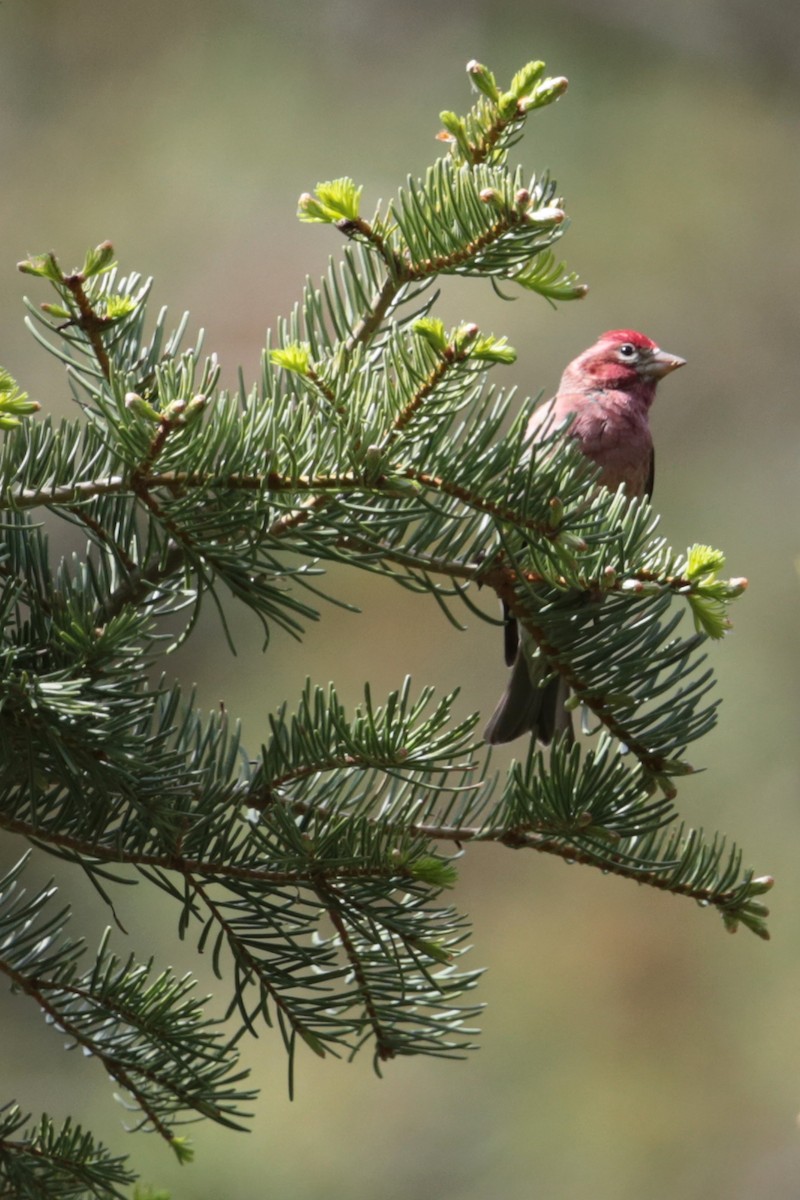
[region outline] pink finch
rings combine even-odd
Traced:
[[[574,413],[567,433],[577,439],[584,454],[601,467],[600,483],[613,491],[622,483],[630,496],[651,495],[655,456],[647,417],[660,379],[685,363],[683,359],[662,350],[645,335],[628,329],[607,332],[565,368],[555,400],[535,410],[526,433],[533,442]],[[550,669],[541,657],[532,659],[521,644],[517,622],[506,614],[506,662],[513,667],[508,685],[483,734],[488,743],[505,743],[529,731],[546,745],[560,731],[572,736],[571,716],[565,707],[569,689],[560,675],[541,686]]]

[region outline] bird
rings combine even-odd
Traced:
[[[631,329],[607,331],[565,368],[554,400],[537,408],[527,426],[526,441],[535,443],[572,415],[567,434],[575,438],[584,454],[600,467],[599,483],[612,491],[623,485],[629,497],[651,496],[654,472],[654,450],[648,418],[659,380],[685,364],[685,359],[661,349],[652,339],[637,331]],[[512,669],[508,684],[483,733],[487,744],[507,743],[528,732],[547,746],[556,734],[573,737],[571,714],[565,706],[570,690],[560,674],[541,685],[551,669],[542,657],[531,658],[524,647],[517,622],[505,608],[505,659]]]

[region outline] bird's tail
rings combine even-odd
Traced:
[[[529,660],[520,646],[515,657],[509,682],[484,732],[484,740],[491,744],[507,743],[528,732],[544,744],[549,744],[556,733],[565,733],[571,740],[574,736],[571,714],[564,706],[569,694],[568,686],[560,676],[552,679],[542,687],[534,677],[539,666],[540,679],[545,666]]]

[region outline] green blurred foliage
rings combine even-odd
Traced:
[[[281,1048],[267,1037],[245,1048],[264,1093],[249,1138],[201,1126],[196,1166],[179,1169],[153,1141],[127,1145],[150,1179],[179,1197],[394,1198],[608,1200],[765,1196],[788,1200],[800,1191],[798,1016],[798,573],[797,283],[799,267],[796,65],[800,9],[717,0],[645,7],[624,1],[523,5],[510,0],[380,4],[377,0],[239,0],[118,5],[94,0],[8,0],[0,6],[1,362],[47,412],[67,411],[67,386],[22,327],[21,295],[34,287],[13,268],[24,254],[55,248],[68,263],[105,237],[113,239],[123,267],[156,275],[155,302],[190,308],[233,384],[237,365],[254,378],[265,332],[338,248],[335,232],[296,222],[297,195],[344,173],[364,184],[365,210],[437,155],[438,110],[466,107],[465,62],[475,56],[503,79],[530,57],[571,78],[568,96],[534,121],[520,151],[528,168],[553,168],[573,222],[563,254],[592,287],[587,300],[555,312],[531,296],[506,306],[487,287],[452,283],[438,315],[507,336],[520,354],[503,376],[526,396],[553,389],[564,364],[606,328],[638,326],[690,364],[660,395],[654,417],[662,527],[676,547],[700,540],[726,549],[729,573],[751,578],[731,635],[711,649],[724,700],[719,727],[701,746],[706,773],[683,783],[680,801],[689,822],[730,831],[760,871],[777,875],[771,944],[728,936],[705,913],[588,872],[494,849],[472,850],[463,866],[459,897],[476,922],[476,960],[487,964],[483,1049],[467,1063],[399,1062],[378,1083],[367,1066],[302,1061],[295,1104],[288,1104]],[[257,748],[270,707],[299,693],[307,673],[354,701],[368,677],[376,694],[396,686],[407,672],[444,690],[463,682],[463,708],[490,710],[505,678],[498,641],[485,625],[457,633],[430,604],[376,581],[339,576],[338,594],[363,606],[362,618],[331,608],[301,647],[280,638],[262,661],[255,625],[234,615],[241,654],[232,660],[211,613],[172,667],[211,707],[223,698]],[[74,1114],[118,1147],[122,1111],[108,1104],[107,1082],[91,1062],[75,1060],[18,997],[3,999],[0,1076],[26,1107]],[[128,890],[118,899],[132,948],[180,968],[198,965],[151,899]],[[75,879],[82,909],[95,907],[95,897]],[[95,910],[90,925],[98,936],[108,914]],[[10,862],[21,849],[9,839],[1,855]]]

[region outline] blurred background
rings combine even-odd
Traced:
[[[800,7],[778,0],[678,0],[667,6],[620,0],[382,2],[378,0],[181,0],[110,4],[97,0],[8,0],[0,6],[0,222],[0,361],[49,412],[69,410],[64,377],[23,328],[22,294],[46,299],[43,287],[14,269],[24,255],[53,248],[69,267],[102,238],[113,240],[123,269],[156,275],[153,305],[189,310],[223,361],[225,382],[255,378],[266,331],[341,247],[333,231],[296,222],[296,197],[320,180],[347,173],[364,184],[366,210],[437,156],[438,111],[472,103],[464,67],[475,56],[505,81],[530,58],[572,81],[566,98],[532,119],[517,155],[529,170],[553,170],[573,223],[560,250],[591,288],[588,299],[554,311],[534,296],[507,305],[482,283],[446,284],[439,315],[507,335],[520,357],[502,376],[525,396],[554,390],[564,364],[607,328],[638,327],[690,364],[662,387],[653,417],[657,451],[656,503],[673,546],[705,541],[728,552],[728,574],[750,577],[729,638],[711,649],[723,701],[718,728],[691,752],[704,773],[683,782],[678,802],[687,821],[734,837],[757,872],[775,874],[771,943],[726,934],[716,914],[590,871],[487,847],[465,859],[456,900],[475,922],[474,964],[485,964],[481,1050],[464,1063],[398,1061],[377,1081],[366,1056],[349,1065],[300,1054],[295,1102],[287,1100],[284,1053],[270,1030],[243,1050],[262,1093],[249,1136],[196,1126],[197,1164],[181,1169],[157,1138],[127,1139],[98,1066],[70,1054],[20,997],[0,997],[2,1092],[34,1112],[72,1113],[178,1198],[448,1200],[653,1200],[762,1197],[795,1200],[800,1193],[800,971],[798,757],[798,272]],[[377,696],[399,686],[406,674],[444,690],[463,684],[462,711],[490,712],[506,677],[496,631],[470,618],[466,634],[451,628],[434,606],[377,580],[341,576],[335,591],[365,610],[361,618],[330,607],[300,647],[278,634],[263,659],[256,626],[239,624],[239,656],[232,659],[212,617],[170,666],[209,709],[221,701],[243,718],[247,744],[258,747],[270,708],[299,694],[307,674],[356,703],[368,678]],[[164,901],[127,891],[118,899],[130,938],[115,933],[115,948],[199,973],[203,992],[215,986],[205,961],[178,940]],[[84,882],[57,868],[93,940],[107,921]],[[6,837],[0,855],[7,866],[23,847]],[[47,879],[54,865],[39,855],[31,879]]]

